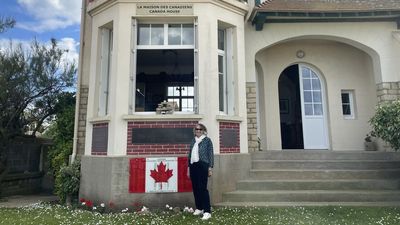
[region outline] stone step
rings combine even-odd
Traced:
[[[400,201],[380,202],[371,202],[365,201],[367,202],[223,202],[212,205],[215,207],[293,207],[314,206],[318,207],[323,206],[340,206],[363,207],[400,207]]]
[[[333,191],[321,190],[303,191],[281,191],[236,191],[224,193],[222,197],[224,202],[387,202],[400,202],[400,191],[387,190],[381,191],[369,191],[355,190],[339,191],[341,190]]]
[[[392,169],[370,170],[327,170],[307,169],[285,169],[287,170],[273,169],[264,170],[258,169],[250,169],[250,178],[258,180],[273,179],[281,180],[296,179],[360,179],[393,179],[400,178],[400,169]]]
[[[369,151],[342,151],[320,150],[270,150],[268,151],[263,151],[252,153],[252,159],[258,159],[281,160],[342,160],[400,160],[400,152],[391,152]]]
[[[242,180],[237,183],[237,190],[257,191],[268,190],[400,190],[400,179],[393,180],[387,179],[365,180],[341,180],[335,179],[337,180]]]
[[[283,150],[281,151],[268,151],[252,153],[252,168],[249,172],[249,176],[244,180],[237,182],[237,190],[232,192],[224,193],[222,197],[223,202],[216,206],[320,206],[328,205],[355,206],[400,206],[400,153],[396,152],[339,151],[317,150]]]
[[[252,161],[252,168],[255,169],[316,169],[379,169],[400,168],[400,160],[274,160],[256,159]]]

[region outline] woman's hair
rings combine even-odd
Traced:
[[[207,135],[207,129],[205,125],[201,123],[200,123],[196,124],[197,125],[193,128],[193,132],[195,135],[195,129],[197,126],[201,127],[202,131],[203,129],[203,134]]]

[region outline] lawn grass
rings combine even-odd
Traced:
[[[290,207],[268,208],[256,207],[234,208],[217,208],[213,211],[212,218],[207,221],[201,221],[200,217],[194,216],[187,212],[176,212],[169,210],[150,210],[149,214],[133,213],[116,213],[102,214],[85,210],[69,208],[60,205],[36,204],[28,207],[18,208],[0,208],[0,224],[11,224],[15,225],[19,224],[23,225],[28,224],[101,224],[145,224],[154,225],[158,224],[163,225],[174,224],[178,225],[187,224],[211,224],[248,225],[252,224],[273,225],[367,225],[400,225],[400,208],[390,207],[341,207],[337,206],[317,207]]]

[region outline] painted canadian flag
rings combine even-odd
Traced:
[[[187,175],[187,157],[165,157],[163,158],[134,158],[130,159],[130,167],[129,190],[130,193],[142,193],[179,192],[188,192],[192,191],[191,182]]]

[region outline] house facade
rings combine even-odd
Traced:
[[[208,127],[208,135],[214,143],[215,161],[214,176],[209,180],[213,203],[220,201],[222,193],[233,189],[236,181],[246,176],[250,165],[250,153],[256,151],[298,149],[335,151],[364,150],[364,137],[371,130],[368,123],[377,103],[400,98],[400,2],[392,0],[382,1],[319,0],[303,1],[285,0],[249,1],[225,0],[156,0],[152,1],[130,0],[84,0],[82,6],[81,49],[80,54],[74,150],[74,154],[82,157],[81,197],[99,202],[111,202],[124,206],[140,203],[145,205],[188,204],[193,203],[190,182],[186,176],[188,146],[193,135],[192,129],[199,121]]]

